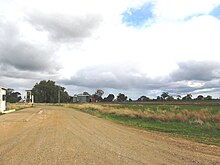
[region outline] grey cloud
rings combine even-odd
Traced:
[[[0,59],[2,64],[7,65],[13,66],[18,69],[22,70],[39,71],[43,71],[48,69],[52,69],[52,67],[50,63],[53,61],[48,54],[49,52],[37,48],[33,46],[26,43],[19,42],[11,44],[10,43],[6,46],[8,47],[1,47],[0,54],[1,54]]]
[[[205,90],[208,91],[219,91],[220,79],[220,64],[219,62],[209,61],[188,61],[184,62],[178,63],[179,68],[171,73],[169,76],[170,76],[170,81],[169,85],[168,90],[174,93],[179,93],[177,94],[186,93],[192,93],[196,94]],[[202,85],[196,86],[194,87],[189,85],[191,83],[198,83]]]
[[[36,80],[24,79],[18,79],[6,77],[1,77],[0,82],[0,86],[7,88],[11,88],[17,90],[15,91],[20,91],[22,94],[25,90],[29,89],[32,89],[33,86],[36,82]]]
[[[25,71],[23,70],[30,71],[51,72],[55,72],[59,69],[58,65],[54,64],[57,63],[53,59],[53,50],[49,49],[45,49],[27,42],[20,39],[18,28],[15,25],[0,18],[0,63],[1,67],[7,68],[8,67],[13,67],[18,70]]]
[[[216,78],[220,78],[220,63],[207,61],[208,62],[201,61],[203,62],[190,61],[186,61],[188,62],[184,62],[177,64],[179,65],[179,69],[170,74],[170,76],[174,81],[187,80],[195,80],[208,81]]]
[[[139,88],[147,88],[145,89],[157,88],[161,87],[166,80],[152,79],[144,75],[139,73],[136,69],[131,67],[132,66],[117,66],[119,67],[113,66],[91,66],[93,67],[88,67],[78,71],[71,79],[72,80],[64,80],[63,83],[70,85],[70,84],[80,86],[95,88],[109,88],[120,89]]]
[[[92,14],[88,15],[80,16],[76,17],[67,15],[55,14],[45,14],[38,12],[33,13],[28,15],[27,19],[36,29],[44,31],[47,31],[52,40],[59,41],[65,41],[80,40],[91,35],[92,31],[93,30],[98,27],[101,21],[102,21],[101,16]]]
[[[180,86],[176,88],[171,86],[170,86],[167,88],[162,88],[162,91],[167,91],[171,94],[176,95],[180,95],[188,93],[194,93],[192,92],[198,89],[195,89],[195,88],[183,85],[184,86]]]
[[[177,95],[178,94],[183,95],[189,93],[198,93],[198,91],[203,91],[203,89],[210,90],[210,91],[219,90],[218,88],[220,84],[219,67],[218,63],[214,62],[189,62],[179,64],[179,69],[176,70],[168,76],[163,78],[157,78],[153,79],[143,74],[140,74],[138,70],[135,65],[119,66],[103,66],[105,65],[98,66],[94,66],[88,67],[78,71],[70,80],[62,80],[62,84],[85,87],[94,89],[101,88],[119,90],[130,90],[134,89],[137,91],[145,91],[145,94],[149,93],[152,96],[155,91],[166,91],[173,95]],[[201,85],[194,85],[199,84]]]
[[[10,78],[18,80],[16,79],[30,79],[34,80],[49,79],[57,79],[58,77],[58,75],[49,73],[34,72],[32,71],[19,70],[11,66],[7,65],[8,66],[0,65],[0,71],[1,69],[0,76],[3,77]]]
[[[211,80],[205,83],[204,88],[219,88],[220,86],[220,79],[214,79],[212,80]]]

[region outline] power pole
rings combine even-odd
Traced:
[[[59,86],[58,93],[58,102],[60,105],[60,88]]]

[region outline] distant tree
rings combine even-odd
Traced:
[[[161,99],[163,98],[159,96],[158,95],[156,100],[159,101],[163,100]]]
[[[132,102],[133,101],[130,97],[129,100],[129,102]]]
[[[51,103],[55,103],[59,102],[63,103],[68,102],[70,97],[69,96],[67,92],[66,93],[65,88],[58,85],[53,81],[49,80],[48,81],[44,80],[43,80],[38,83],[36,83],[32,90],[32,92],[34,96],[34,100],[37,104],[38,102]]]
[[[83,95],[89,95],[89,96],[91,95],[87,92],[83,92]]]
[[[112,102],[113,101],[115,96],[113,94],[109,94],[106,98],[105,97],[103,101],[106,102]]]
[[[208,96],[203,99],[207,100],[212,100],[212,96],[208,95]]]
[[[104,91],[100,89],[99,89],[95,92],[95,96],[96,95],[100,97],[104,94]]]
[[[182,98],[182,100],[187,101],[192,100],[192,94],[188,94]]]
[[[204,100],[204,96],[202,95],[198,95],[196,99],[197,100]]]
[[[188,100],[192,100],[192,94],[187,94],[187,96]]]
[[[149,101],[151,99],[149,97],[145,96],[141,96],[140,99],[139,97],[137,101],[144,102]]]
[[[162,100],[166,100],[169,96],[169,93],[167,92],[163,92],[161,95]]]
[[[15,103],[20,101],[22,98],[21,97],[21,93],[17,92],[14,92],[14,89],[8,88],[6,91],[6,101],[11,103]]]
[[[168,101],[172,101],[175,100],[173,96],[169,96],[165,99]]]
[[[127,101],[127,96],[124,95],[126,94],[119,93],[117,97],[117,101],[119,102],[123,102]]]
[[[104,91],[100,89],[99,89],[95,92],[96,93],[91,96],[95,98],[95,100],[97,100],[98,102],[102,102],[103,100],[102,96],[104,93]]]
[[[176,96],[178,101],[179,100],[181,99],[181,95],[178,95]]]
[[[66,103],[70,101],[70,97],[67,91],[66,92],[64,87],[60,87],[60,93],[61,91],[60,96],[60,102],[62,103]]]
[[[181,98],[183,99],[181,100],[186,101],[187,99],[187,97],[185,96]]]

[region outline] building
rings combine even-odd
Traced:
[[[77,97],[77,102],[81,103],[85,103],[90,102],[90,95],[84,94],[78,94]]]
[[[90,102],[95,103],[96,102],[96,98],[94,97],[90,97]]]
[[[94,96],[87,93],[82,93],[84,94],[75,94],[75,95],[70,97],[70,103],[85,103],[94,102],[92,103],[96,102],[96,100]]]
[[[0,86],[0,112],[3,113],[4,113],[4,112],[6,109],[6,89],[5,88],[1,88]]]
[[[25,101],[25,102],[30,103],[34,103],[34,96],[32,94],[32,90],[26,90]]]
[[[74,95],[72,98],[72,102],[75,103],[77,102],[77,95]]]
[[[70,103],[77,103],[77,95],[73,95],[75,96],[70,96]]]

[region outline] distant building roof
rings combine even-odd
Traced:
[[[90,95],[78,94],[77,97],[89,97]]]

